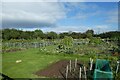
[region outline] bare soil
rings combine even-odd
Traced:
[[[26,49],[22,49],[18,48],[20,49],[14,49],[2,50],[3,54],[5,52],[15,52],[24,50]]]
[[[41,76],[53,78],[65,78],[66,68],[67,64],[69,67],[69,60],[61,60],[57,62],[52,64],[46,68],[42,70],[40,70],[34,73],[37,74],[35,75]],[[81,65],[79,61],[77,64],[77,67],[81,67],[79,66]],[[72,67],[74,67],[74,59],[72,62]],[[77,71],[79,71],[78,69]]]

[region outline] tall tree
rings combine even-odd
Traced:
[[[38,29],[34,31],[34,36],[36,39],[39,38],[43,38],[44,36],[44,32],[43,34],[42,30],[38,30]]]
[[[3,31],[2,29],[2,39],[6,40],[10,40],[11,39],[10,32],[12,30],[8,29],[4,29]]]
[[[92,30],[87,30],[86,33],[86,37],[88,38],[92,38],[94,34],[94,31]]]
[[[53,32],[48,32],[47,35],[47,39],[57,39],[58,37],[57,33],[56,33],[52,31]]]
[[[60,33],[59,36],[62,40],[65,36],[69,36],[69,33],[65,32],[64,33]]]

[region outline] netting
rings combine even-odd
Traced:
[[[113,78],[113,74],[110,67],[109,62],[109,61],[101,59],[97,59],[96,62],[96,64],[94,72],[94,80],[100,79],[102,78],[106,79],[105,78],[108,80],[112,80]]]

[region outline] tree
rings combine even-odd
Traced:
[[[65,36],[69,36],[69,33],[65,32],[64,33],[60,33],[59,36],[62,40]]]
[[[12,29],[11,30],[10,34],[12,39],[19,39],[20,34],[19,31],[20,30]]]
[[[63,40],[62,41],[63,45],[64,45],[68,48],[73,46],[73,38],[69,36],[65,36]]]
[[[120,33],[119,31],[109,31],[111,32],[102,33],[98,35],[99,37],[104,38],[112,38],[110,39],[119,38],[120,36],[119,37]]]
[[[43,34],[42,30],[38,30],[38,29],[34,31],[34,36],[36,39],[39,38],[43,38],[44,36],[44,32]]]
[[[19,30],[13,29],[4,29],[2,32],[2,38],[6,40],[14,39],[18,39],[20,35]]]
[[[73,49],[73,38],[70,36],[65,36],[63,40],[62,38],[62,45],[65,50],[64,51],[65,53],[72,54],[74,52]]]
[[[94,31],[92,30],[87,30],[86,33],[86,37],[88,38],[92,38],[94,34]]]
[[[56,33],[52,31],[53,32],[48,32],[47,35],[47,39],[57,39],[58,37],[57,33]]]
[[[94,31],[92,30],[88,30],[87,29],[86,34],[89,33],[91,33],[93,37],[94,34]]]
[[[11,39],[10,34],[10,29],[6,29],[2,30],[2,39],[6,40],[10,40]]]
[[[100,37],[93,37],[90,41],[90,43],[94,43],[98,45],[98,44],[102,43],[102,41]]]
[[[27,33],[27,30],[26,32],[22,32],[20,36],[22,40],[23,39],[30,39],[29,33]]]
[[[79,33],[73,32],[69,35],[74,39],[79,39],[81,36],[81,34]]]

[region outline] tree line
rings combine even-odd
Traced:
[[[27,39],[25,40],[32,39],[62,39],[66,36],[70,36],[74,39],[79,39],[83,38],[81,39],[88,38],[96,37],[105,38],[114,38],[115,39],[120,38],[120,32],[118,31],[113,31],[99,34],[95,34],[93,30],[87,30],[87,31],[83,33],[77,32],[72,32],[72,31],[60,33],[59,34],[55,32],[52,32],[54,31],[44,33],[43,31],[39,29],[32,31],[26,31],[14,29],[4,29],[0,30],[0,31],[2,34],[2,39],[4,40],[19,39]]]

